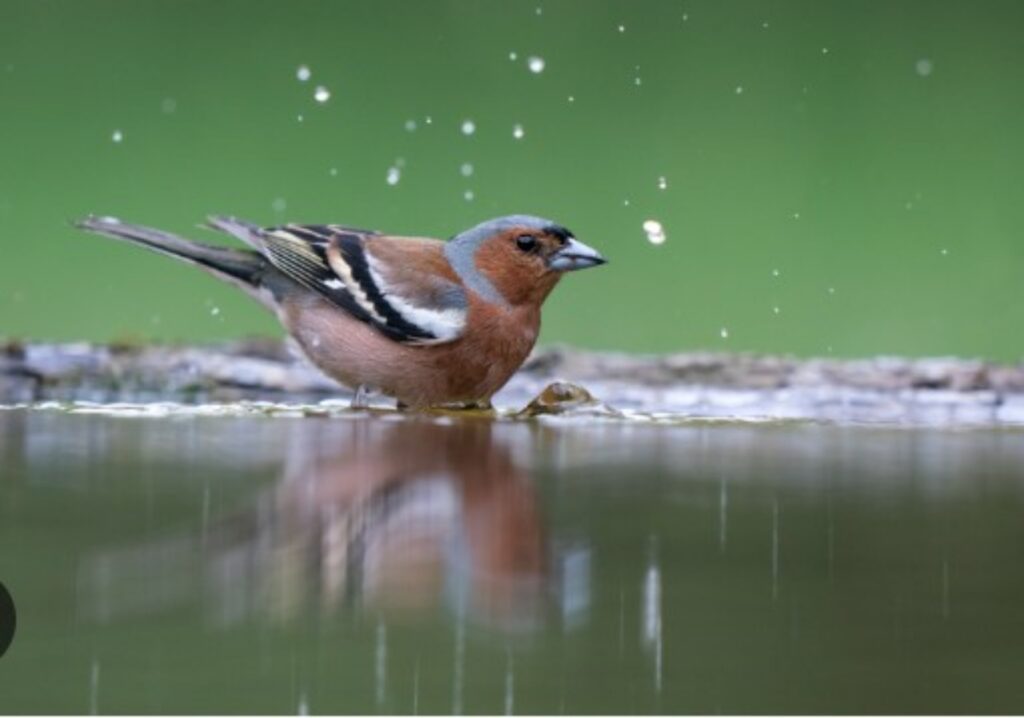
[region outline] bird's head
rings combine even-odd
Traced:
[[[511,305],[540,304],[565,272],[601,265],[607,262],[597,251],[577,240],[568,229],[549,220],[526,215],[513,215],[487,221],[456,236],[447,243],[445,253],[453,267],[467,285],[487,300]]]

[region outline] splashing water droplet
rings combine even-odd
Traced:
[[[568,97],[568,101],[569,103],[573,103],[575,102],[575,98],[573,95],[569,95]]]
[[[774,306],[773,309],[773,313],[777,315],[779,315],[781,311],[780,307],[776,306]]]
[[[543,14],[543,8],[539,6],[535,9],[535,14],[539,16]]]
[[[334,177],[338,175],[338,170],[336,167],[332,167],[329,171],[330,176]]]
[[[834,287],[829,287],[828,290],[829,295],[834,295],[836,290],[835,289]]]
[[[769,22],[766,21],[762,23],[762,28],[764,29],[768,29],[769,27]]]
[[[926,58],[921,58],[915,64],[915,70],[918,75],[922,77],[926,77],[932,74],[933,70],[933,64],[931,60]]]
[[[397,185],[401,177],[401,170],[396,166],[392,166],[388,168],[386,175],[386,181],[389,186],[393,186]]]
[[[791,215],[794,220],[798,220],[802,217],[801,216],[799,212],[795,212]]]
[[[331,95],[330,91],[324,86],[321,85],[316,87],[314,94],[314,98],[317,102],[322,104],[327,102],[330,99]]]
[[[620,24],[619,26],[618,24],[618,32],[623,33],[625,32],[626,28],[624,24]]]
[[[623,200],[623,205],[626,206],[630,206],[630,201],[628,198]]]
[[[408,132],[415,132],[418,126],[416,120],[412,119],[408,119],[404,124],[404,129]]]
[[[822,54],[827,54],[829,53],[829,49],[827,47],[823,47],[821,50]]]
[[[297,122],[302,123],[304,122],[304,116],[303,114],[299,114],[296,116]]]
[[[474,167],[471,163],[467,162],[460,165],[460,174],[465,177],[473,176],[472,175],[474,171]]]
[[[220,313],[220,308],[216,306],[213,306],[210,311],[211,316],[218,316]]]
[[[735,94],[739,95],[743,94],[745,88],[741,85],[737,85],[735,89]]]
[[[304,82],[308,81],[311,77],[311,72],[310,68],[306,65],[300,65],[296,71],[296,77],[300,82]]]
[[[111,136],[112,141],[115,143],[121,143],[124,138],[124,133],[120,130],[114,130]]]
[[[516,51],[511,51],[508,56],[510,61],[515,61],[518,59],[518,55]]]
[[[777,278],[781,274],[779,269],[773,269],[772,272],[772,276]]]
[[[643,229],[647,236],[648,241],[652,244],[657,245],[663,244],[667,238],[662,224],[656,220],[650,219],[643,222]]]
[[[727,328],[723,327],[724,328],[721,328],[719,333],[721,338],[724,340],[729,338],[729,331]]]
[[[474,200],[475,196],[474,192],[471,190],[466,190],[463,195],[465,201],[469,202]]]
[[[665,176],[661,176],[658,178],[657,185],[659,190],[663,190],[667,189],[668,183],[667,185],[667,180]]]
[[[516,124],[513,128],[513,137],[517,140],[524,138],[525,132],[523,126],[520,124]]]
[[[940,250],[941,255],[946,256],[949,254],[949,250],[945,248],[944,248]]]
[[[545,63],[544,59],[538,56],[531,56],[528,60],[528,66],[530,71],[535,74],[541,73],[545,68]]]
[[[682,21],[684,22],[688,21],[688,17],[689,19],[688,13],[683,13],[682,17]]]
[[[476,126],[474,121],[470,119],[463,120],[461,127],[461,131],[463,135],[469,136],[474,134],[476,130]]]

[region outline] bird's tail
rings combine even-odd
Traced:
[[[113,218],[91,216],[74,222],[74,226],[89,231],[132,242],[169,256],[194,264],[221,278],[239,286],[255,296],[270,265],[258,252],[218,247],[188,240],[160,230],[125,223]]]

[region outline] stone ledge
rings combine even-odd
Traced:
[[[799,359],[781,356],[694,353],[651,356],[585,351],[555,346],[537,350],[494,402],[502,408],[522,408],[554,379],[582,384],[603,403],[624,411],[667,415],[957,425],[1024,424],[1024,367],[952,358]],[[206,346],[141,346],[7,342],[0,346],[0,404],[54,401],[200,403],[262,400],[301,403],[348,398],[352,392],[335,384],[276,340],[256,340]]]

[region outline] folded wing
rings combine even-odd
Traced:
[[[441,243],[435,240],[389,237],[373,232],[336,225],[287,225],[265,229],[244,225],[242,232],[231,231],[223,218],[213,218],[211,224],[240,238],[259,249],[273,265],[297,282],[323,296],[354,317],[369,324],[390,338],[401,343],[426,345],[450,342],[460,337],[465,329],[468,299],[444,257]]]

